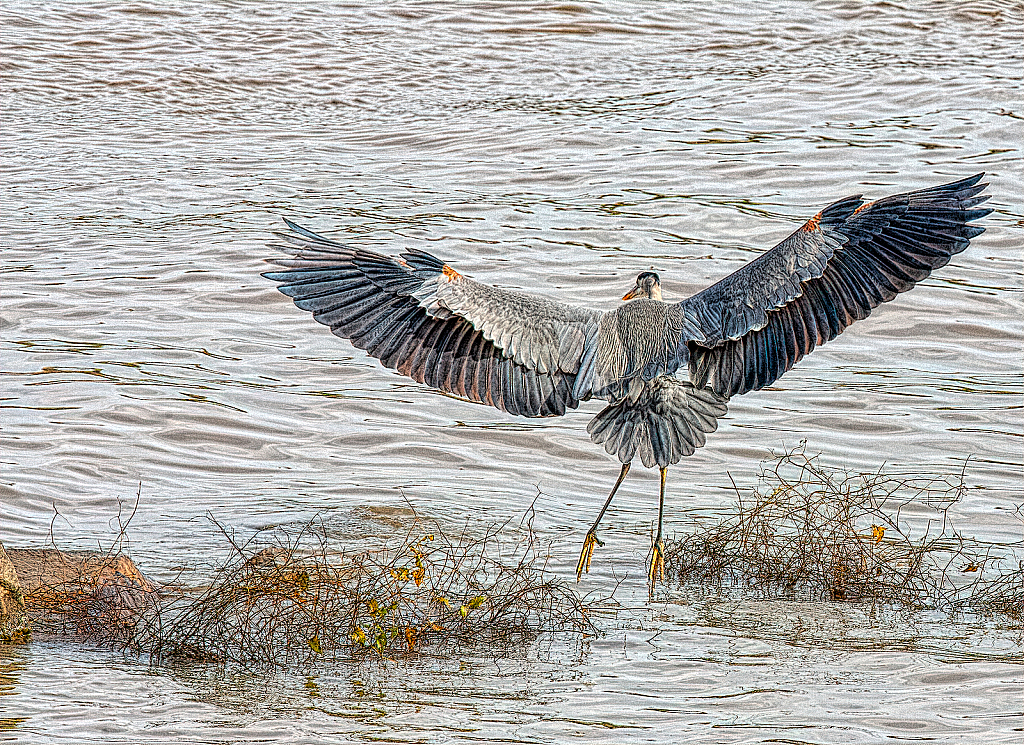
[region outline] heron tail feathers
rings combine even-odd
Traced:
[[[607,452],[616,456],[625,464],[638,455],[645,467],[666,467],[691,454],[705,443],[707,434],[717,429],[718,419],[726,414],[728,399],[713,392],[670,377],[660,377],[649,382],[642,393],[634,400],[626,398],[613,402],[595,416],[588,426],[588,432],[595,443],[604,445]]]

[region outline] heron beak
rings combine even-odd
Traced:
[[[630,300],[638,296],[639,290],[639,286],[636,286],[625,295],[623,296],[622,300],[625,301]]]

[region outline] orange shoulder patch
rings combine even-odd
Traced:
[[[462,275],[457,272],[448,265],[444,264],[442,269],[442,273],[451,281],[462,278]]]
[[[812,232],[818,230],[821,217],[821,213],[820,212],[809,220],[800,228],[800,232]]]
[[[872,206],[875,202],[867,202],[855,209],[853,213],[851,213],[851,217],[855,216]]]

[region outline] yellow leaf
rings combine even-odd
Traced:
[[[425,575],[425,571],[421,568],[417,568],[411,574],[412,578],[418,588],[421,584]]]
[[[961,571],[966,572],[975,572],[980,569],[980,565],[976,563],[972,562]]]
[[[356,642],[360,644],[365,645],[367,641],[366,635],[364,631],[361,627],[357,627],[355,631],[352,633],[351,638]]]
[[[459,613],[462,618],[466,618],[468,614],[470,608],[466,605],[462,605],[459,610]]]
[[[322,654],[320,642],[317,636],[313,636],[313,637],[307,640],[307,643],[313,651],[317,654]]]
[[[414,650],[417,634],[416,630],[411,627],[407,627],[404,631],[409,650],[411,651]]]
[[[470,609],[474,609],[480,607],[488,598],[484,595],[480,595],[473,598],[469,601],[468,606]]]
[[[446,597],[440,596],[436,596],[435,599],[437,602],[449,607],[450,607],[449,601]]]
[[[885,529],[883,526],[873,525],[871,526],[872,532],[872,536],[875,543],[880,542],[883,538],[885,533]]]

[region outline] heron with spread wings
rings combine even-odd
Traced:
[[[411,248],[395,258],[340,244],[285,220],[291,232],[278,234],[286,243],[273,245],[288,256],[270,260],[285,269],[264,273],[299,307],[353,345],[414,380],[468,400],[492,405],[510,414],[531,417],[558,416],[594,397],[609,402],[586,427],[593,441],[620,459],[621,472],[586,536],[577,567],[577,579],[589,568],[600,522],[635,459],[661,470],[658,524],[648,576],[651,587],[664,572],[663,514],[667,468],[695,451],[717,427],[731,397],[770,385],[805,355],[947,263],[985,229],[967,224],[986,215],[983,173],[956,182],[868,202],[855,195],[830,204],[782,242],[708,288],[678,302],[664,301],[657,273],[642,272],[617,309],[603,312],[476,282],[429,253]]]

